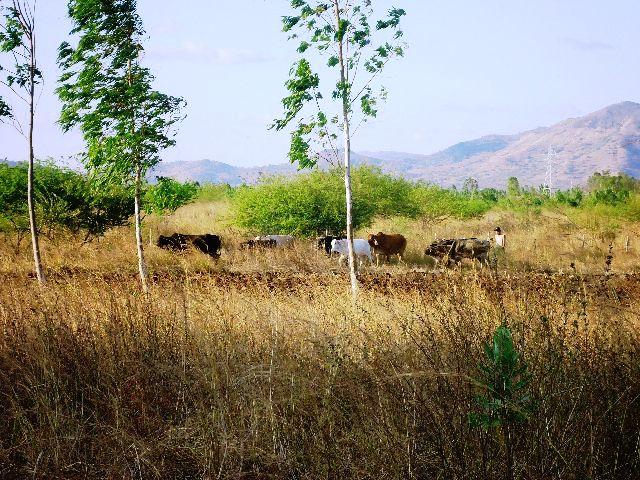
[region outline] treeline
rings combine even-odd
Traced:
[[[115,182],[110,182],[66,168],[61,168],[51,163],[37,163],[34,170],[34,193],[36,213],[40,233],[50,236],[62,231],[83,235],[85,242],[102,235],[111,228],[128,225],[134,212],[134,191],[132,187]],[[29,232],[29,223],[27,205],[24,199],[26,197],[28,168],[26,163],[12,166],[0,162],[0,232],[15,234],[18,242]],[[168,178],[158,177],[155,184],[145,184],[143,191],[143,208],[146,213],[168,214],[195,198],[198,193],[199,185],[194,182],[181,183]]]
[[[551,191],[547,188],[521,187],[517,178],[511,177],[505,190],[492,188],[480,189],[475,179],[468,179],[461,188],[446,188],[423,182],[414,182],[397,177],[368,166],[362,166],[353,170],[354,208],[354,229],[369,227],[376,217],[396,217],[419,218],[434,222],[449,218],[461,220],[480,217],[494,208],[518,212],[540,213],[544,209],[574,209],[631,221],[640,220],[640,180],[624,174],[613,175],[609,172],[596,173],[589,180],[586,189],[576,188],[565,190]],[[256,232],[282,233],[311,236],[326,230],[336,233],[344,232],[346,228],[344,216],[346,206],[341,194],[343,187],[341,172],[337,171],[314,171],[291,178],[275,177],[265,179],[256,186],[227,187],[226,194],[232,201],[234,222],[240,227]]]
[[[461,188],[446,188],[423,182],[412,182],[366,165],[353,170],[354,206],[354,225],[356,229],[369,227],[376,217],[401,217],[436,222],[449,218],[462,220],[480,217],[492,209],[536,214],[545,209],[560,209],[568,213],[575,211],[619,220],[640,221],[640,180],[623,174],[597,173],[590,178],[586,187],[554,191],[544,188],[521,187],[516,177],[510,179],[506,189],[478,188],[476,180],[468,179]],[[325,231],[340,233],[346,230],[345,214],[346,204],[342,172],[314,170],[294,177],[268,177],[256,185],[231,186],[224,184],[181,182],[163,177],[143,186],[142,207],[146,214],[165,215],[194,200],[205,202],[229,201],[232,223],[248,231],[258,233],[281,233],[309,237]],[[101,235],[111,228],[128,225],[134,212],[133,188],[57,166],[50,162],[36,164],[35,183],[36,212],[41,232],[49,236],[61,231],[81,234],[86,242]],[[27,166],[0,164],[0,231],[16,233],[19,241],[29,230],[27,206],[25,202]]]

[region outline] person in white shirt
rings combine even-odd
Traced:
[[[501,248],[506,248],[506,238],[505,234],[503,234],[500,227],[496,227],[494,231],[495,231],[495,236],[494,238],[496,246],[503,247]]]

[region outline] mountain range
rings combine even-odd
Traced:
[[[625,173],[640,178],[640,104],[628,101],[612,105],[582,117],[567,119],[549,127],[543,127],[513,135],[491,135],[459,143],[434,154],[427,155],[388,151],[351,153],[354,165],[366,164],[377,167],[383,171],[412,180],[419,180],[445,186],[460,185],[468,178],[475,178],[481,187],[504,188],[509,177],[516,176],[522,185],[536,186],[547,185],[553,188],[566,188],[576,185],[584,185],[593,172],[608,170],[614,173]],[[296,175],[296,166],[284,163],[253,167],[238,167],[218,161],[205,159],[196,161],[162,162],[149,175],[150,180],[157,176],[171,177],[182,181],[189,180],[201,182],[226,183],[233,185],[256,182],[264,175]],[[328,163],[322,159],[318,168],[328,168]]]
[[[459,185],[468,177],[476,178],[481,187],[504,187],[509,176],[517,176],[523,185],[537,186],[549,184],[555,189],[584,184],[590,175],[597,171],[609,170],[614,173],[622,172],[640,178],[640,104],[632,102],[621,102],[582,117],[568,119],[549,127],[543,127],[513,135],[491,135],[459,143],[437,153],[426,155],[397,152],[353,152],[354,165],[365,164],[376,166],[387,172],[413,180],[421,180],[445,186]],[[294,175],[297,167],[286,163],[248,168],[238,167],[212,160],[199,161],[164,162],[152,173],[177,179],[213,182],[222,182],[234,185],[255,182],[263,175]]]

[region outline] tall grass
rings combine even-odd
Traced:
[[[0,477],[14,478],[495,478],[503,471],[504,439],[470,427],[467,419],[474,406],[476,364],[496,325],[507,320],[532,375],[531,391],[536,407],[528,422],[513,427],[514,469],[518,478],[636,478],[639,470],[640,380],[638,321],[640,287],[636,277],[604,280],[537,274],[503,276],[450,272],[446,274],[365,275],[361,300],[355,311],[341,276],[209,274],[158,277],[149,297],[141,296],[134,279],[101,279],[91,275],[53,279],[49,288],[34,292],[28,282],[8,278],[0,292],[0,373],[3,390],[0,400]]]
[[[377,219],[369,230],[399,231],[410,240],[406,264],[363,268],[359,303],[353,307],[345,273],[310,242],[299,241],[293,249],[246,253],[236,247],[246,234],[231,226],[226,200],[217,203],[195,202],[167,218],[148,217],[147,237],[175,231],[222,234],[225,251],[218,262],[196,252],[175,254],[150,246],[147,250],[152,278],[151,294],[142,296],[136,279],[135,246],[127,229],[110,231],[100,242],[81,245],[82,240],[69,235],[42,242],[50,285],[34,290],[28,246],[16,249],[10,236],[0,241],[0,478],[74,479],[79,478],[181,479],[348,478],[502,478],[506,458],[513,458],[514,477],[530,479],[637,478],[640,467],[640,370],[639,353],[640,285],[636,224],[622,223],[612,239],[585,228],[558,211],[527,215],[492,211],[482,218],[431,222],[397,217]],[[507,322],[532,379],[525,393],[534,400],[527,421],[509,426],[509,451],[501,432],[474,428],[467,419],[478,409],[477,367],[497,325]],[[508,248],[495,271],[465,265],[460,269],[434,270],[420,253],[434,237],[487,236],[497,224],[507,233]],[[613,241],[611,272],[605,275],[605,260]],[[631,237],[628,252],[622,240]]]

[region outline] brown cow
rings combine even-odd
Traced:
[[[391,255],[397,255],[400,262],[402,262],[402,255],[404,254],[407,244],[406,238],[400,234],[386,234],[379,232],[376,234],[370,234],[368,237],[368,242],[376,256],[376,264],[379,265],[379,256],[384,255],[389,263]]]

